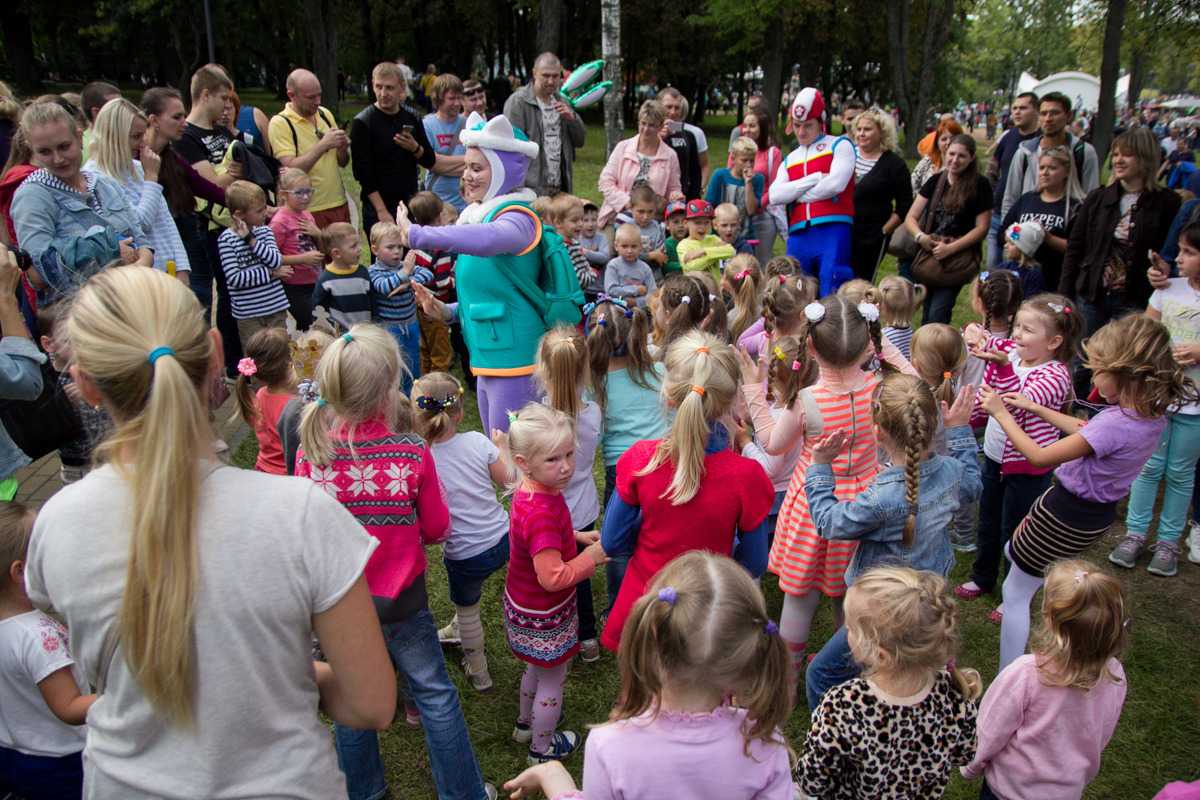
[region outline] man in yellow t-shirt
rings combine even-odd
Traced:
[[[295,167],[308,173],[315,193],[308,209],[322,229],[334,222],[352,222],[339,168],[349,165],[350,138],[338,127],[331,112],[320,105],[321,85],[316,75],[306,69],[297,69],[288,76],[286,86],[289,99],[282,112],[272,118],[269,124],[269,138],[274,155],[284,167]]]

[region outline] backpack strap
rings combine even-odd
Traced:
[[[805,414],[805,437],[810,440],[820,439],[824,432],[824,423],[821,411],[811,387],[806,387],[799,392],[798,399],[801,403]]]
[[[291,120],[281,113],[279,116],[284,119],[288,126],[293,140],[293,146],[299,156],[297,132]],[[328,127],[327,131],[334,129],[335,125],[325,114],[319,107],[318,110],[318,117],[325,122]]]

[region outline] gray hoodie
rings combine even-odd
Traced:
[[[1021,143],[1013,157],[1008,170],[1007,180],[1000,213],[1002,219],[1014,203],[1024,194],[1036,190],[1038,176],[1037,159],[1040,143],[1042,137],[1038,136]],[[1092,145],[1082,141],[1072,134],[1068,133],[1068,143],[1072,156],[1072,160],[1079,172],[1078,177],[1085,196],[1099,186],[1100,171],[1096,152]],[[1083,168],[1079,169],[1080,157],[1077,148],[1081,148]]]

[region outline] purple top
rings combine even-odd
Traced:
[[[1200,781],[1189,783],[1177,782],[1169,784],[1155,796],[1154,800],[1200,800]]]
[[[183,168],[189,187],[195,196],[217,205],[225,205],[225,192],[221,187],[200,175],[185,159],[172,149],[176,157]]]
[[[492,222],[449,226],[429,226],[413,225],[409,232],[409,247],[428,252],[436,250],[480,257],[488,257],[505,254],[513,255],[523,253],[534,242],[538,232],[536,222],[526,213],[505,213]]]
[[[1158,447],[1161,434],[1168,424],[1165,416],[1152,419],[1143,418],[1133,412],[1112,405],[1098,414],[1079,432],[1095,452],[1082,458],[1067,462],[1058,467],[1055,473],[1062,487],[1083,499],[1101,503],[1115,502],[1128,494],[1131,485]]]

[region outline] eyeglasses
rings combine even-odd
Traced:
[[[473,89],[463,91],[462,97],[467,98],[478,96],[483,94],[486,91],[481,87]]]
[[[290,193],[298,197],[303,198],[308,198],[313,196],[314,192],[315,191],[311,188],[303,190],[283,190],[287,193]]]

